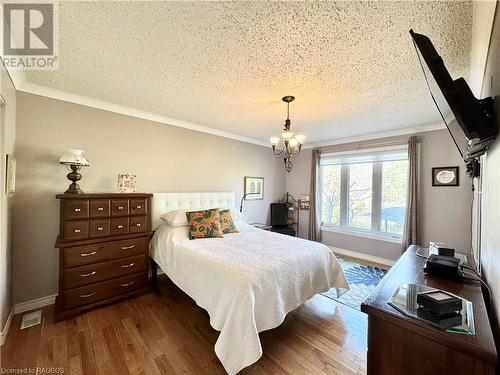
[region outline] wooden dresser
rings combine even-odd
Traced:
[[[149,241],[151,234],[151,194],[117,194],[60,194],[55,197],[60,200],[60,233],[55,244],[59,251],[59,293],[56,300],[55,321],[62,320],[99,305],[113,302],[119,299],[141,294],[151,290],[148,278]]]
[[[362,305],[361,310],[368,314],[368,356],[367,375],[411,375],[415,374],[430,375],[466,375],[495,374],[497,355],[490,325],[481,289],[477,283],[469,284],[426,275],[422,270],[426,260],[416,255],[417,246],[411,246],[396,263]],[[389,300],[402,283],[417,283],[451,292],[472,302],[476,332],[475,336],[469,336],[444,332],[425,323],[405,316],[387,304]]]

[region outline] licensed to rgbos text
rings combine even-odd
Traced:
[[[0,368],[0,374],[65,374],[65,369],[61,367],[27,367],[25,368]]]

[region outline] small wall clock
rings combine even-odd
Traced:
[[[452,167],[438,167],[432,168],[432,186],[459,186],[459,166],[454,166]]]

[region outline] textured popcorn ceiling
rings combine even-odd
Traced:
[[[280,132],[285,116],[285,106],[280,97],[290,94],[297,98],[291,107],[292,130],[305,132],[310,143],[440,122],[439,117],[429,96],[409,33],[410,28],[430,36],[453,76],[468,76],[470,53],[472,10],[471,2],[444,1],[434,2],[379,2],[142,2],[60,3],[60,70],[51,72],[27,71],[27,81],[34,83],[263,140]]]

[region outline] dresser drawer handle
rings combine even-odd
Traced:
[[[99,211],[103,211],[104,209],[104,207],[98,207],[97,210]]]
[[[118,225],[117,228],[119,229],[123,229],[123,225]]]
[[[96,292],[92,292],[92,293],[81,295],[80,294],[80,298],[87,298],[92,296],[96,294]]]
[[[76,208],[75,207],[74,212],[79,212],[82,210],[80,208]]]
[[[125,265],[121,265],[121,268],[128,268],[134,266],[135,264],[133,261],[132,263]]]
[[[98,251],[94,251],[86,253],[81,253],[81,256],[84,257],[95,255],[97,252]]]
[[[97,230],[99,231],[103,231],[104,228],[102,227],[98,227]]]
[[[136,282],[132,281],[131,282],[123,284],[121,284],[121,287],[127,287],[135,283]]]
[[[134,208],[136,209],[140,209],[143,207],[140,205],[138,205]]]
[[[119,210],[123,210],[124,207],[122,206],[118,206],[117,209]]]
[[[131,245],[129,246],[125,246],[120,249],[125,250],[131,249],[136,247],[135,246],[135,245]]]
[[[140,227],[141,225],[141,223],[136,223],[135,225],[136,227]]]
[[[79,233],[82,231],[79,229],[75,229],[74,231],[75,233]]]
[[[96,271],[92,271],[92,272],[79,275],[82,277],[87,277],[92,276],[96,274]]]

